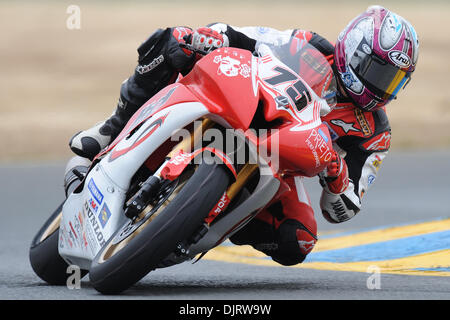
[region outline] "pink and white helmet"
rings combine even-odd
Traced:
[[[344,87],[347,94],[359,108],[365,111],[373,111],[384,106],[395,98],[400,89],[404,88],[409,81],[417,63],[419,50],[419,42],[416,32],[410,23],[398,15],[380,6],[371,6],[364,12],[351,21],[338,37],[335,48],[335,63]]]

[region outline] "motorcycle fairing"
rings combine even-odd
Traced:
[[[234,48],[222,48],[214,51],[201,59],[190,73],[178,82],[185,85],[187,89],[191,91],[210,111],[215,116],[224,120],[221,124],[228,123],[227,127],[237,129],[247,130],[253,119],[259,101],[259,97],[253,94],[252,85],[253,72],[256,72],[253,68],[255,57],[253,57],[250,51]]]
[[[264,68],[255,62],[257,58],[252,56],[250,52],[238,49],[219,49],[205,57],[197,64],[193,71],[177,83],[166,87],[139,109],[116,140],[95,159],[99,162],[89,172],[81,189],[69,196],[63,208],[63,217],[61,222],[59,252],[68,263],[79,265],[82,269],[89,269],[90,263],[101,247],[125,221],[123,209],[126,192],[135,173],[158,147],[179,130],[196,120],[206,116],[215,119],[236,129],[248,129],[261,99],[266,100],[265,113],[267,119],[286,116],[292,116],[277,103],[276,97],[283,95],[279,92],[263,84],[265,78],[261,78],[265,71],[272,70],[272,74],[276,76],[277,69]],[[296,118],[279,130],[280,140],[286,138],[281,148],[290,148],[290,153],[286,153],[288,168],[304,168],[313,167],[311,171],[304,170],[308,176],[320,171],[326,164],[320,158],[319,151],[331,146],[331,141],[326,126],[320,125],[319,113],[320,105],[309,103],[297,112],[305,114],[303,118],[298,113]],[[192,249],[193,253],[208,250],[236,232],[272,199],[279,187],[280,181],[272,173],[261,175],[256,188],[250,197],[212,225],[208,233]],[[313,117],[310,127],[306,128],[307,119]],[[305,130],[299,129],[299,123],[300,119],[305,126]],[[257,83],[262,85],[255,91],[253,90]]]
[[[86,177],[82,189],[68,196],[62,210],[62,218],[60,226],[59,253],[69,264],[75,264],[86,270],[90,268],[90,262],[95,256],[103,245],[125,221],[124,208],[125,197],[131,181],[135,173],[158,147],[181,128],[209,113],[208,109],[199,102],[185,102],[162,108],[151,117],[144,120],[114,145],[111,149],[90,171]],[[157,127],[154,123],[155,119],[165,118]],[[115,154],[120,156],[111,157]]]
[[[316,175],[324,169],[331,159],[332,143],[328,129],[321,121],[320,113],[329,111],[329,107],[326,101],[318,96],[305,80],[275,57],[267,46],[260,45],[261,57],[258,61],[258,70],[254,85],[254,92],[258,91],[264,102],[264,114],[267,121],[272,121],[278,118],[283,119],[284,124],[280,126],[272,134],[272,140],[278,141],[278,147],[280,167],[284,173],[295,173],[311,177]],[[259,144],[270,150],[267,139],[259,139]]]

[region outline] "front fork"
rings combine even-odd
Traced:
[[[205,221],[209,225],[220,213],[224,212],[228,205],[239,193],[256,171],[258,168],[258,164],[252,164],[246,163],[237,174],[233,165],[228,157],[220,150],[206,147],[196,150],[192,153],[188,153],[200,142],[206,130],[212,128],[215,124],[211,119],[203,119],[201,126],[195,127],[189,138],[183,140],[174,147],[167,157],[165,162],[160,166],[158,170],[143,183],[140,190],[131,200],[125,211],[125,215],[129,218],[135,217],[141,213],[155,194],[157,193],[163,180],[175,180],[191,162],[194,157],[206,150],[207,150],[219,157],[228,168],[233,175],[234,181],[227,189],[219,201],[211,211]]]
[[[208,225],[221,213],[225,211],[227,207],[231,202],[239,193],[251,178],[258,168],[258,164],[252,164],[246,163],[239,171],[239,173],[233,172],[235,180],[227,189],[224,194],[210,212],[205,221]],[[188,152],[194,148],[202,137],[206,130],[211,128],[216,124],[211,119],[203,119],[202,124],[196,128],[194,130],[189,139],[185,139],[175,146],[168,156],[170,159],[184,152]],[[230,167],[227,163],[228,159],[223,157],[223,153],[218,150],[209,150],[214,152]],[[232,163],[228,163],[232,165]]]

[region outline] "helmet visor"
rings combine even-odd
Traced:
[[[367,55],[364,51],[357,50],[350,61],[350,66],[361,81],[370,90],[383,99],[393,99],[401,88],[405,85],[411,73],[406,72],[395,66],[388,63],[372,53]]]

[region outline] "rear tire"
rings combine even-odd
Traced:
[[[230,179],[226,168],[218,164],[210,164],[202,163],[177,193],[167,206],[157,211],[157,215],[148,222],[144,223],[124,239],[117,240],[116,236],[120,234],[122,228],[113,236],[93,260],[89,273],[91,282],[95,289],[104,294],[117,294],[128,288],[141,279],[151,271],[155,269],[161,261],[175,250],[177,245],[191,236],[200,227],[210,211],[219,200],[228,186]]]

